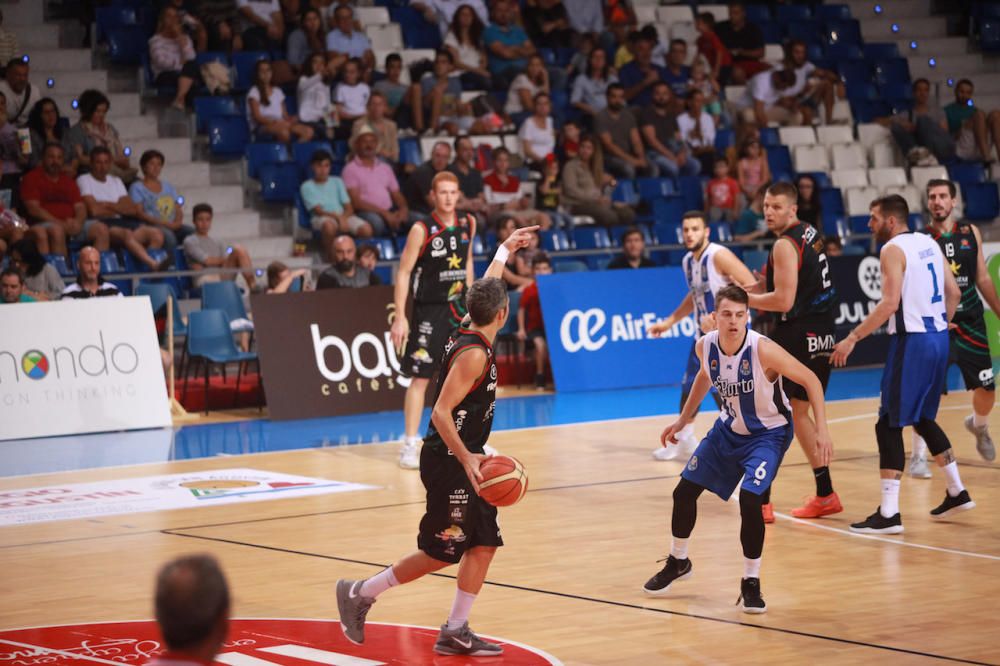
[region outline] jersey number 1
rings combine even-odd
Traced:
[[[942,296],[939,290],[938,281],[935,267],[933,263],[927,263],[927,267],[931,274],[934,291],[931,298],[931,302],[932,304],[940,302],[942,300]]]

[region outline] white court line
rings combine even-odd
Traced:
[[[70,658],[93,662],[93,663],[110,664],[114,666],[122,666],[122,662],[117,662],[89,656],[85,655],[80,655],[72,652],[25,643],[0,638],[0,643],[14,645],[19,647],[28,648],[46,653],[51,653]]]

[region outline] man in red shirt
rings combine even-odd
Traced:
[[[39,251],[43,254],[67,255],[67,240],[89,244],[102,252],[109,250],[110,237],[109,229],[102,221],[86,219],[86,209],[76,183],[64,170],[64,149],[60,144],[50,143],[45,146],[41,164],[23,177],[21,184],[21,198],[31,223],[30,233],[35,237]]]
[[[532,259],[532,274],[536,279],[526,286],[522,292],[517,313],[517,321],[518,325],[517,336],[519,340],[530,340],[533,346],[536,369],[535,381],[537,390],[544,390],[546,386],[545,377],[545,367],[548,360],[548,353],[543,320],[537,285],[537,276],[552,273],[551,261],[546,253],[540,252]]]
[[[739,199],[740,188],[738,182],[729,174],[729,164],[725,158],[718,158],[714,165],[714,178],[707,183],[705,195],[705,210],[711,223],[723,220],[734,223],[738,217],[740,204]]]

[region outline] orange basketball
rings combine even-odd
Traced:
[[[493,506],[502,507],[510,506],[521,500],[525,494],[528,486],[528,480],[525,468],[517,459],[503,455],[496,455],[489,458],[481,464],[480,469],[484,479],[480,483],[480,497]]]

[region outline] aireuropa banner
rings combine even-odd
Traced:
[[[152,310],[147,297],[133,297],[0,305],[0,440],[171,426],[171,418]]]
[[[380,286],[355,289],[336,289],[275,295],[260,294],[252,297],[258,350],[270,417],[277,420],[319,417],[401,409],[408,380],[401,375],[399,362],[390,337],[390,326],[394,315],[392,286]]]
[[[696,330],[693,318],[687,317],[661,338],[649,338],[646,332],[649,326],[671,313],[687,294],[686,284],[679,266],[652,269],[567,273],[541,276],[538,283],[555,383],[559,391],[576,391],[673,384],[681,381]]]
[[[837,304],[835,314],[835,342],[844,339],[875,307],[882,297],[880,262],[878,256],[839,256],[828,258],[837,296]],[[884,364],[888,351],[889,339],[884,325],[858,343],[848,360],[848,366]]]

